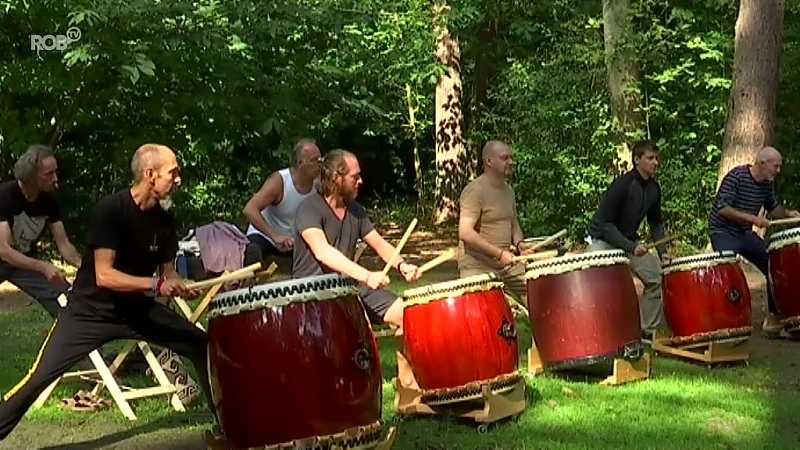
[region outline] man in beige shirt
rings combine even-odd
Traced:
[[[526,305],[525,263],[513,264],[514,254],[510,249],[515,249],[520,254],[526,253],[526,245],[523,241],[523,234],[517,216],[515,192],[506,180],[512,173],[513,162],[511,148],[501,141],[490,141],[484,147],[482,153],[484,173],[469,183],[462,192],[460,199],[458,266],[461,278],[492,272],[504,281],[506,293],[511,294],[521,305]]]

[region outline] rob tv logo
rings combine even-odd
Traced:
[[[67,30],[65,35],[53,35],[49,34],[45,35],[40,35],[34,34],[30,36],[31,40],[31,51],[37,51],[43,50],[48,51],[56,50],[63,51],[71,43],[79,40],[81,36],[81,32],[79,28],[75,27],[71,27]]]

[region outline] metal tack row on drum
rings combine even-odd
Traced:
[[[209,369],[213,393],[226,443],[235,448],[283,448],[309,445],[368,448],[390,448],[395,430],[384,425],[381,415],[383,377],[375,339],[360,301],[356,282],[338,275],[326,275],[260,285],[216,295],[209,310]],[[492,273],[406,290],[403,342],[420,389],[403,388],[395,381],[395,413],[400,414],[456,414],[484,424],[522,413],[526,408],[524,379],[519,371],[519,347],[515,319],[504,294],[504,284]],[[642,344],[638,300],[626,255],[619,250],[587,252],[529,263],[525,276],[533,340],[529,367],[553,372],[613,364],[613,373],[603,384],[616,384],[649,378],[651,357]],[[678,258],[661,269],[665,318],[674,336],[654,340],[652,349],[691,358],[693,348],[715,353],[714,344],[739,345],[750,337],[751,297],[737,254],[722,252]],[[798,270],[800,230],[774,237],[769,251],[774,255],[773,280],[788,278],[787,271]],[[783,294],[782,312],[800,314],[795,298]],[[727,355],[728,360],[743,359],[740,355]]]
[[[382,395],[382,377],[377,345],[358,295],[358,288],[353,280],[337,275],[324,275],[315,277],[278,282],[227,292],[214,297],[208,312],[209,372],[212,392],[226,443],[215,448],[259,448],[282,445],[315,447],[360,448],[377,448],[393,438],[393,430],[387,429],[381,421]]]

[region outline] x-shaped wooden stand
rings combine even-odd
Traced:
[[[34,408],[41,408],[60,381],[74,379],[88,379],[97,383],[92,391],[92,395],[98,395],[104,387],[108,389],[110,394],[124,416],[130,420],[136,420],[136,416],[128,401],[136,399],[169,394],[172,407],[179,412],[185,411],[185,406],[178,396],[176,387],[168,378],[157,358],[148,344],[143,341],[129,341],[108,367],[96,349],[88,355],[95,369],[70,372],[63,375],[44,390],[33,404]],[[174,303],[190,322],[203,329],[198,319],[204,314],[210,303],[226,281],[256,276],[270,276],[278,268],[273,262],[265,272],[253,273],[262,265],[258,263],[233,272],[223,274],[218,282],[211,280],[195,283],[194,285],[211,286],[194,312],[183,298],[173,298]],[[142,388],[133,388],[118,384],[114,375],[135,346],[143,353],[152,373],[156,380],[157,386]],[[63,294],[58,300],[62,308],[66,307],[66,298]],[[100,380],[90,378],[99,375]],[[164,349],[162,353],[169,350]]]

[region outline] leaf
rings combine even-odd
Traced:
[[[139,74],[139,70],[135,67],[130,66],[126,65],[122,65],[124,66],[121,66],[122,71],[127,73],[130,79],[133,84],[136,84],[140,76]]]
[[[138,67],[139,71],[140,71],[146,75],[150,76],[154,76],[155,64],[148,59],[138,61]]]

